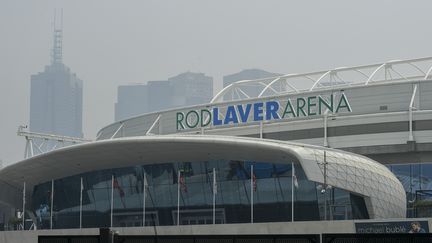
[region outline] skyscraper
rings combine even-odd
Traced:
[[[145,84],[139,84],[123,85],[118,87],[118,93],[117,102],[115,105],[115,120],[118,121],[130,117],[146,113],[164,110],[175,107],[199,104],[209,102],[213,95],[213,78],[201,73],[186,72],[168,79],[168,81],[150,81]]]
[[[83,137],[82,129],[83,83],[62,61],[62,39],[63,33],[61,28],[54,27],[53,46],[51,64],[45,67],[44,71],[31,76],[30,120],[30,131],[60,135],[79,137]]]
[[[213,78],[205,75],[204,73],[185,72],[174,77],[168,79],[171,83],[173,95],[173,106],[179,106],[194,105],[208,103],[211,99],[213,95]]]
[[[128,85],[123,85],[118,87],[117,94],[117,103],[115,103],[115,121],[117,121],[134,116],[138,114],[148,113],[148,89],[147,85],[143,84],[130,84]]]
[[[122,85],[118,87],[117,103],[115,103],[115,120],[117,121],[141,114],[167,109],[172,107],[172,90],[169,81],[150,81],[145,84],[136,84]]]
[[[152,112],[164,110],[172,107],[172,90],[169,81],[149,81],[148,83],[147,81],[148,95],[147,99],[148,101],[148,112]]]

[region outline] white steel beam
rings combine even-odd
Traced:
[[[369,85],[368,84],[376,74],[377,72],[387,65],[387,63],[383,63],[383,64],[379,66],[379,67],[374,70],[374,71],[369,77],[365,83],[365,85]]]
[[[88,142],[93,140],[82,138],[81,138],[66,136],[50,134],[43,133],[29,132],[24,131],[25,126],[19,126],[17,134],[18,136],[22,136],[32,138],[44,139],[53,140],[62,140],[68,142]]]
[[[413,110],[415,109],[414,105],[414,101],[416,96],[417,90],[417,85],[418,84],[414,85],[412,96],[410,101],[409,110],[409,136],[408,141],[414,141],[413,132]]]
[[[332,73],[333,71],[334,70],[330,70],[326,72],[318,78],[309,90],[310,91],[312,91],[319,83],[324,77]]]
[[[256,97],[248,96],[251,98],[255,98],[262,97],[268,90],[272,90],[275,95],[278,95],[285,92],[279,92],[273,89],[272,89],[272,85],[285,79],[288,86],[296,92],[305,91],[311,91],[318,86],[322,79],[329,75],[336,75],[342,72],[354,72],[360,74],[364,79],[357,80],[356,82],[363,83],[363,85],[368,85],[377,76],[378,72],[384,68],[385,79],[381,80],[374,80],[377,81],[392,81],[401,80],[391,76],[391,71],[392,71],[403,79],[408,80],[414,80],[419,78],[420,76],[405,75],[407,74],[394,69],[389,70],[389,68],[399,65],[408,65],[412,67],[421,74],[422,78],[424,74],[424,79],[428,79],[432,72],[432,67],[428,70],[423,70],[419,64],[426,62],[432,62],[432,57],[421,58],[406,60],[394,60],[383,63],[365,65],[350,67],[342,67],[331,70],[322,71],[298,74],[289,74],[275,77],[253,80],[244,80],[238,81],[229,85],[217,93],[210,102],[211,103],[220,102],[222,97],[229,92],[235,92],[233,89],[241,85],[262,85],[263,87]],[[294,87],[287,79],[300,78],[308,79],[312,81],[311,87],[299,90]],[[347,80],[337,77],[347,85],[351,85]],[[371,69],[374,71],[369,75]],[[318,79],[314,78],[318,76]]]
[[[427,79],[432,72],[432,65],[429,70],[427,72],[424,78],[426,81]]]
[[[124,124],[125,123],[121,123],[117,130],[115,132],[110,138],[111,139],[115,138],[115,137],[122,128],[123,128]]]
[[[24,156],[26,158],[32,157],[35,155],[34,150],[36,149],[38,153],[43,153],[51,151],[57,148],[60,143],[64,146],[64,143],[72,144],[88,142],[93,140],[88,139],[80,138],[50,134],[32,132],[24,131],[27,127],[22,125],[18,127],[17,135],[25,137],[26,141]],[[51,141],[53,144],[50,149],[49,145]]]
[[[260,97],[266,92],[268,88],[272,86],[273,84],[281,79],[281,77],[279,77],[275,79],[265,86],[263,90],[259,93],[258,97]]]
[[[146,133],[146,137],[148,135],[154,135],[154,133],[152,133],[152,131],[156,125],[156,123],[157,125],[161,117],[161,115],[159,114],[153,123],[147,131]]]
[[[392,67],[390,67],[390,71],[391,70],[401,77],[402,79],[409,80],[407,78],[398,72]]]

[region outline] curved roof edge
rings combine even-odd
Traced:
[[[371,218],[386,218],[405,217],[406,201],[404,189],[398,179],[384,166],[366,157],[342,151],[317,146],[274,140],[212,135],[196,135],[184,136],[176,135],[172,136],[155,136],[133,137],[97,141],[63,148],[27,159],[6,167],[0,170],[0,178],[15,186],[20,187],[25,180],[28,187],[54,179],[62,178],[91,171],[147,164],[163,163],[175,161],[201,161],[217,159],[250,160],[259,162],[300,163],[308,179],[320,183],[324,183],[325,179],[327,184],[336,187],[364,196]],[[324,165],[327,172],[324,179]]]

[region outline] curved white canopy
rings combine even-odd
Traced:
[[[180,161],[201,161],[221,159],[240,160],[251,160],[259,162],[289,163],[293,162],[301,165],[308,179],[320,183],[324,183],[324,151],[326,151],[327,171],[326,181],[328,185],[344,189],[363,196],[371,218],[386,218],[405,217],[406,207],[405,192],[399,180],[384,166],[368,158],[347,152],[310,145],[264,139],[221,136],[206,136],[195,135],[191,136],[155,136],[131,137],[99,141],[71,146],[36,156],[6,167],[0,170],[0,178],[16,187],[21,187],[23,182],[27,183],[28,188],[44,182],[91,171],[147,164],[153,164]],[[0,194],[0,201],[8,202],[8,198]]]

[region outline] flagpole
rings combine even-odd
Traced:
[[[177,225],[179,225],[180,218],[179,214],[180,210],[180,170],[178,170],[178,188],[177,193],[178,191],[177,195],[178,193],[177,198]]]
[[[53,204],[54,188],[54,180],[52,180],[51,183],[51,204],[50,219],[50,229],[52,229],[53,225]]]
[[[111,198],[110,213],[110,227],[114,226],[113,225],[113,203],[114,195],[113,197],[114,189],[114,175],[112,175],[111,186]]]
[[[146,208],[146,173],[144,172],[143,188],[143,228],[145,225],[145,216],[146,210],[145,212]]]
[[[25,209],[26,197],[25,193],[26,195],[26,184],[27,183],[23,182],[23,206],[22,213],[21,217],[22,217],[23,230],[25,230]]]
[[[294,184],[294,178],[295,174],[294,169],[294,164],[292,161],[292,179],[291,196],[291,214],[292,218],[291,221],[294,222],[294,187],[295,189]]]
[[[216,196],[217,187],[216,184],[216,171],[214,167],[213,170],[213,223],[214,225],[216,221],[215,216],[215,212]]]
[[[326,155],[326,151],[324,150],[324,182],[324,186],[323,184],[324,190],[324,220],[327,220],[327,183],[326,179],[327,177],[327,173],[326,169],[327,169]]]
[[[251,184],[250,182],[251,196],[251,222],[252,224],[254,220],[254,216],[253,203],[254,203],[253,200],[253,193],[254,195],[253,190],[254,192],[253,183],[254,183],[253,180],[254,180],[253,177],[254,174],[253,169],[253,164],[251,164],[251,171],[250,180]]]
[[[83,204],[82,206],[83,198],[83,179],[81,176],[80,181],[80,230],[82,227],[82,212]]]

